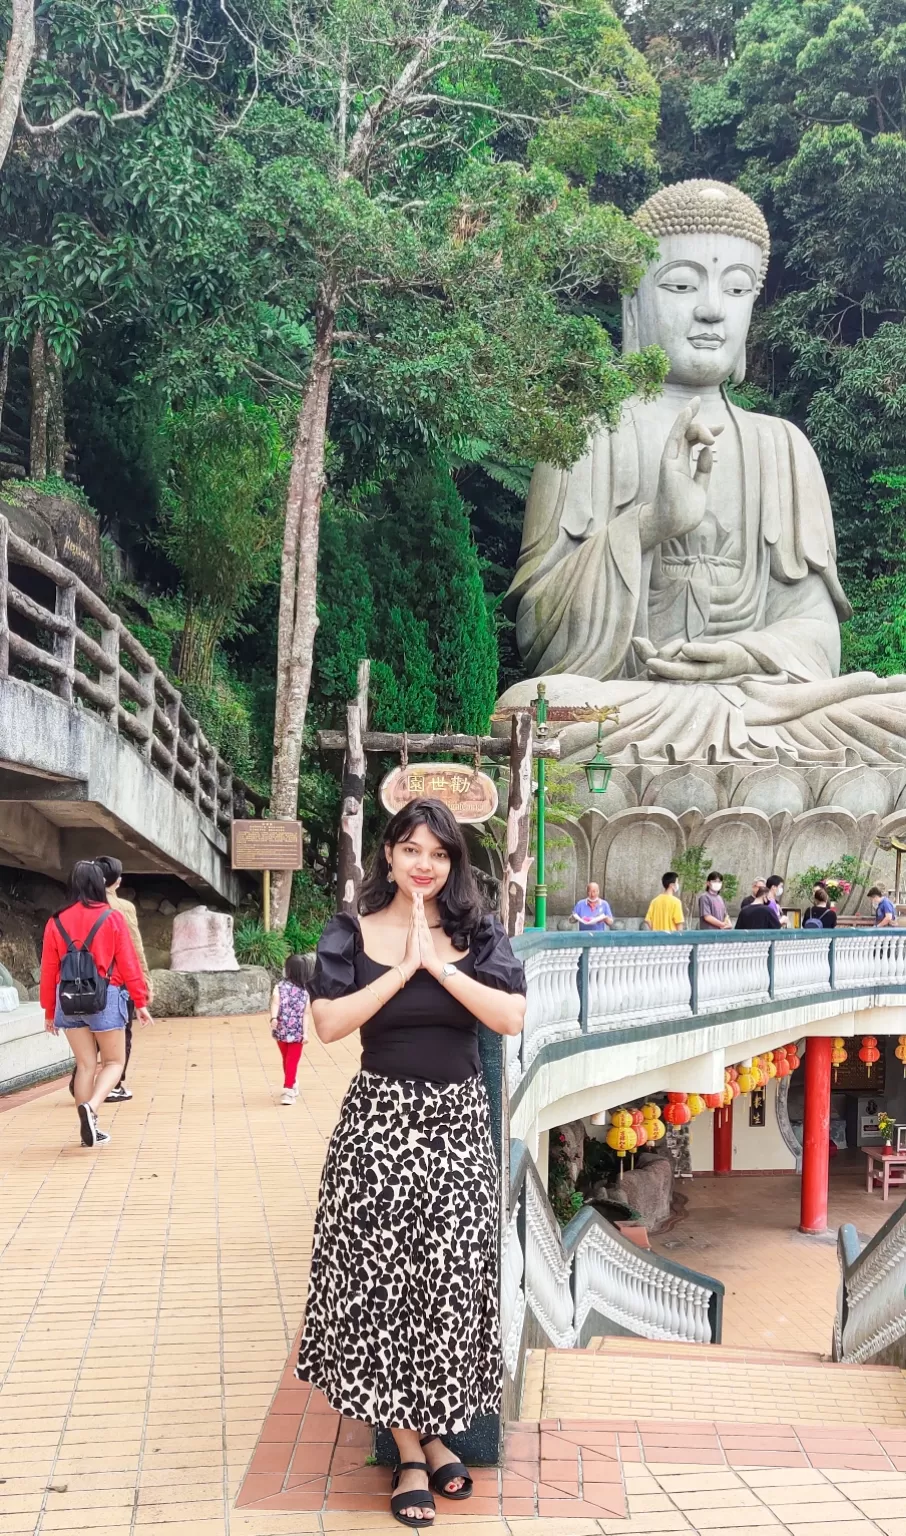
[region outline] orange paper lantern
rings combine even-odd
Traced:
[[[680,1126],[690,1123],[692,1116],[685,1094],[671,1093],[668,1096],[668,1103],[663,1112],[663,1121],[673,1126]]]

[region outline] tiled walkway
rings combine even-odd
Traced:
[[[300,1102],[286,1110],[277,1105],[277,1056],[264,1018],[161,1023],[137,1036],[132,1103],[107,1109],[112,1145],[96,1154],[79,1148],[72,1103],[64,1087],[0,1111],[0,1536],[44,1536],[50,1532],[133,1533],[157,1526],[169,1536],[278,1536],[399,1529],[378,1509],[329,1506],[330,1492],[349,1498],[356,1490],[332,1481],[309,1511],[234,1504],[257,1447],[275,1445],[280,1464],[308,1445],[299,1428],[301,1387],[282,1382],[304,1303],[313,1209],[325,1144],[356,1056],[352,1046],[306,1051]],[[799,1536],[906,1536],[906,1471],[899,1470],[895,1425],[888,1439],[848,1425],[809,1447],[801,1422],[777,1425],[781,1448],[756,1443],[736,1412],[689,1426],[652,1415],[658,1381],[689,1371],[683,1359],[645,1362],[627,1390],[629,1364],[615,1380],[615,1397],[591,1406],[577,1370],[574,1390],[547,1422],[517,1426],[506,1474],[482,1473],[471,1507],[441,1504],[438,1523],[449,1536],[626,1536],[773,1529]],[[343,1422],[332,1439],[348,1455],[335,1477],[365,1478],[368,1503],[388,1474],[368,1466],[360,1431]],[[802,1319],[814,1303],[798,1300],[799,1247],[782,1241],[784,1270],[770,1282],[790,1296],[789,1317],[800,1348]],[[761,1470],[740,1462],[733,1436],[741,1434],[769,1464]],[[897,1395],[884,1372],[877,1426]],[[478,1500],[522,1500],[501,1518]],[[825,1273],[834,1273],[833,1246],[814,1246]],[[753,1280],[746,1340],[758,1343]],[[747,1239],[758,1252],[759,1234],[750,1207]],[[793,1436],[796,1463],[776,1465]],[[728,1193],[747,1195],[749,1181],[733,1181]],[[322,1476],[301,1457],[298,1476]],[[630,1518],[617,1513],[624,1489]]]

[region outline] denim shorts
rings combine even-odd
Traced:
[[[129,996],[126,989],[108,983],[106,1004],[104,1010],[98,1013],[87,1015],[64,1015],[60,1009],[58,988],[54,1024],[59,1029],[86,1027],[95,1033],[125,1029],[128,1016]]]

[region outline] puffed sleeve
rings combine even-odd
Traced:
[[[360,931],[357,921],[348,914],[340,913],[333,917],[326,926],[317,947],[314,973],[308,984],[309,997],[313,1001],[319,999],[336,1000],[357,990],[355,971],[355,958],[360,942]]]
[[[500,920],[496,915],[490,914],[483,918],[473,943],[475,979],[486,985],[514,994],[525,996],[527,988],[523,964],[513,952],[510,940]]]

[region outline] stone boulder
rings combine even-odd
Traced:
[[[273,983],[267,971],[260,967],[237,967],[223,972],[206,971],[196,972],[153,969],[151,975],[154,996],[153,1012],[156,1017],[204,1017],[241,1015],[267,1012]]]
[[[97,518],[88,506],[74,496],[43,493],[26,484],[7,483],[0,507],[0,511],[8,520],[12,531],[40,551],[68,567],[93,590],[103,595],[104,587],[101,559],[100,529]]]
[[[203,905],[181,913],[176,912],[173,918],[170,963],[174,972],[226,972],[239,970],[233,943],[233,920],[231,914],[212,911]]]
[[[655,1231],[665,1223],[670,1216],[674,1177],[671,1159],[665,1155],[655,1155],[632,1170],[624,1172],[619,1184],[611,1185],[608,1191],[610,1198],[627,1202],[634,1212],[638,1213],[639,1222],[649,1230]]]

